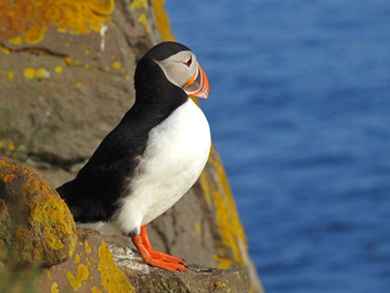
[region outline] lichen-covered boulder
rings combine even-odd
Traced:
[[[11,259],[18,262],[38,263],[47,266],[51,266],[63,262],[71,256],[76,246],[77,236],[74,220],[67,206],[52,187],[34,169],[0,156],[0,260],[6,260]]]
[[[102,237],[98,232],[88,229],[78,229],[78,239],[75,251],[71,258],[65,262],[47,269],[39,277],[40,281],[36,288],[36,292],[110,292],[114,293],[119,292],[135,292],[135,289],[126,276],[116,265],[106,243],[102,241]]]

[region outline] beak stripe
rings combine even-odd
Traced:
[[[196,75],[192,76],[186,83],[186,85],[190,85],[195,81],[196,77]]]
[[[200,65],[198,63],[198,73],[194,76],[189,79],[184,86],[183,89],[187,94],[188,95],[197,96],[195,97],[207,99],[209,94],[209,85],[207,77],[204,71]]]

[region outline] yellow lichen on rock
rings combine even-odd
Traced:
[[[111,23],[110,16],[115,7],[114,0],[82,0],[78,1],[64,0],[36,0],[16,1],[0,0],[0,9],[2,16],[0,19],[0,39],[14,45],[19,45],[23,42],[30,44],[35,44],[43,40],[46,32],[50,26],[56,27],[57,31],[64,32],[68,31],[75,34],[85,34],[94,31],[99,32],[102,23],[106,22]]]
[[[151,30],[150,27],[148,20],[148,18],[145,13],[141,13],[137,19],[138,22],[142,24],[143,24],[144,28],[145,26],[146,33],[150,33]]]
[[[213,146],[212,148],[208,162],[209,166],[213,169],[212,172],[203,172],[200,178],[201,186],[207,203],[215,212],[215,216],[219,227],[219,231],[221,236],[222,244],[230,248],[233,255],[233,260],[225,257],[214,255],[214,259],[218,261],[218,267],[222,269],[229,268],[231,264],[236,263],[244,264],[244,259],[242,253],[242,247],[247,250],[246,237],[241,222],[239,218],[233,195],[230,188],[227,177],[220,159]],[[217,187],[213,181],[213,180],[219,183]],[[212,173],[215,178],[211,179]]]
[[[35,170],[31,168],[3,157],[0,157],[0,197],[8,209],[12,226],[9,234],[12,239],[8,239],[8,243],[14,243],[9,248],[8,258],[14,258],[18,261],[37,262],[47,265],[52,265],[57,264],[69,258],[72,254],[76,245],[77,237],[74,220],[67,206],[48,182],[43,179]]]
[[[66,213],[62,210],[61,203],[62,200],[58,198],[49,201],[41,203],[35,203],[31,208],[31,215],[30,222],[32,226],[36,229],[36,232],[40,232],[41,227],[44,227],[43,232],[44,236],[47,240],[48,245],[51,249],[56,250],[62,249],[64,245],[63,240],[59,235],[67,235],[72,233],[71,228],[67,223],[66,217]],[[74,250],[74,247],[71,249]]]
[[[78,264],[80,261],[80,257],[77,253],[74,257],[74,264]]]
[[[163,42],[164,41],[174,41],[175,39],[170,25],[169,18],[164,8],[164,5],[165,1],[163,0],[154,0],[152,6],[153,10],[155,14],[156,24],[157,28],[160,33]]]
[[[87,267],[85,265],[81,264],[78,267],[76,277],[70,272],[67,273],[67,278],[71,286],[75,291],[82,286],[82,281],[87,280],[89,275],[89,271]]]
[[[131,1],[130,5],[130,9],[132,10],[147,9],[148,7],[148,1],[146,0],[134,0],[132,1]]]
[[[49,77],[50,77],[50,73],[47,69],[43,68],[38,68],[36,72],[36,77],[39,79],[45,79]]]
[[[6,71],[7,79],[9,82],[12,82],[14,78],[15,75],[14,72],[10,71]]]
[[[85,250],[89,255],[91,252],[91,248],[86,240],[85,245]]]
[[[35,77],[36,70],[33,68],[27,67],[29,68],[25,68],[23,72],[24,77],[27,79],[31,79]]]
[[[100,246],[98,251],[99,257],[99,262],[98,269],[101,275],[102,285],[106,291],[114,293],[117,292],[135,292],[135,288],[131,285],[126,276],[116,265],[110,252],[107,247],[106,243],[104,241]]]
[[[92,287],[91,289],[91,293],[102,293],[102,291],[95,287]]]
[[[118,61],[114,61],[112,64],[112,68],[116,69],[120,69],[122,66],[122,64]]]
[[[63,68],[62,67],[58,65],[58,67],[57,65],[54,69],[55,72],[59,74],[63,72]]]
[[[59,293],[59,289],[57,283],[55,282],[54,281],[51,287],[51,293]]]

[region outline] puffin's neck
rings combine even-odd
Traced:
[[[142,124],[140,128],[151,128],[157,125],[167,118],[168,116],[189,99],[183,90],[173,85],[169,84],[170,85],[159,86],[155,88],[136,88],[136,99],[134,104],[130,110],[126,114],[123,120],[132,124],[135,120]]]

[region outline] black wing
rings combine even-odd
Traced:
[[[138,164],[138,157],[143,154],[146,145],[148,134],[147,129],[143,129],[122,121],[112,132],[108,134],[96,150],[88,162],[79,172],[75,179],[66,183],[57,189],[58,192],[71,209],[76,221],[85,222],[103,220],[107,220],[111,218],[117,205],[118,200],[129,187],[130,179],[134,171]],[[136,128],[136,132],[132,131]]]

